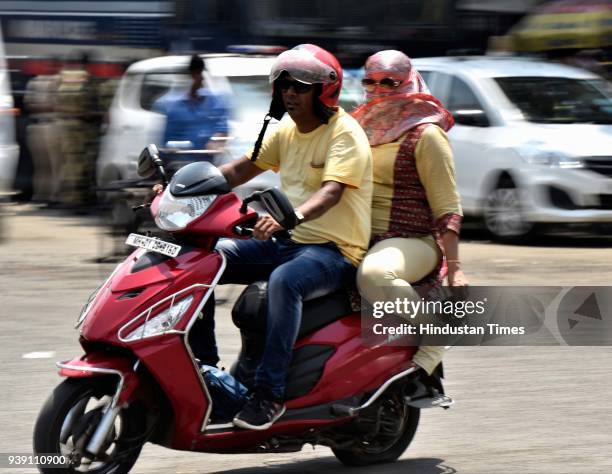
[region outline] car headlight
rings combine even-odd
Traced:
[[[519,154],[527,163],[551,167],[552,168],[575,169],[584,167],[584,162],[579,158],[568,156],[561,152],[555,151],[550,151],[534,148],[519,149]]]
[[[217,196],[213,195],[179,198],[172,195],[168,189],[163,194],[159,204],[158,211],[155,219],[156,223],[162,230],[173,231],[184,229],[186,226],[199,217],[208,209]]]
[[[147,320],[141,325],[127,335],[123,340],[129,342],[157,335],[162,334],[172,329],[186,312],[192,303],[195,296],[191,295],[177,302],[176,302],[167,309]]]

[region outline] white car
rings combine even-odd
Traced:
[[[601,78],[587,71],[567,66],[524,58],[506,57],[442,57],[413,59],[413,64],[421,73],[432,92],[454,114],[456,125],[448,132],[455,158],[457,182],[465,214],[484,218],[485,225],[492,235],[499,240],[516,241],[523,239],[541,227],[552,224],[612,224],[612,101],[606,90],[609,85]]]
[[[19,151],[19,147],[16,142],[15,131],[15,112],[13,99],[10,87],[10,80],[7,69],[2,33],[0,28],[0,194],[11,190],[16,173]]]
[[[192,79],[185,73],[191,57],[184,55],[159,57],[136,62],[129,67],[121,80],[109,111],[109,126],[102,140],[100,154],[97,164],[97,180],[99,186],[104,187],[116,180],[137,179],[137,159],[143,148],[150,143],[160,144],[165,126],[165,116],[152,110],[154,102],[169,91],[188,87]],[[229,103],[229,139],[223,161],[240,157],[254,145],[271,100],[271,87],[267,79],[275,56],[251,56],[235,54],[202,55],[207,69],[203,72],[206,85],[216,92],[222,94]],[[276,185],[279,180],[273,172],[269,171],[258,176],[240,190],[244,195],[250,191]],[[267,134],[273,129],[274,124],[270,124]]]

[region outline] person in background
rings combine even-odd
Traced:
[[[363,82],[367,101],[352,113],[366,132],[372,149],[374,186],[372,209],[372,245],[358,271],[358,285],[360,292],[369,302],[389,300],[401,295],[413,299],[421,299],[417,289],[440,286],[444,275],[443,267],[448,267],[448,282],[450,286],[466,286],[468,282],[461,268],[458,246],[462,211],[455,182],[453,157],[446,133],[454,123],[452,116],[428,90],[421,76],[412,66],[410,59],[400,51],[386,50],[370,56],[366,62]],[[431,374],[442,359],[444,348],[436,346],[421,346],[413,358],[413,364]]]
[[[97,106],[96,90],[92,83],[92,79],[88,71],[89,56],[84,53],[79,55],[77,59],[72,58],[67,61],[59,74],[59,83],[57,93],[56,107],[59,117],[59,127],[61,138],[62,162],[60,168],[59,202],[66,207],[87,211],[95,200],[95,164],[97,157],[97,145],[99,134],[100,115]]]
[[[58,74],[37,76],[28,81],[24,101],[30,120],[26,130],[27,146],[31,154],[34,167],[33,174],[33,200],[51,205],[57,202],[59,190],[61,166],[62,162],[60,133],[58,133],[58,126],[56,108],[56,97],[60,78]]]
[[[189,61],[188,72],[192,81],[188,91],[171,91],[156,100],[153,106],[153,110],[166,116],[166,125],[162,143],[163,147],[169,142],[191,142],[190,148],[194,149],[219,148],[210,142],[212,138],[225,137],[228,132],[228,111],[223,99],[205,86],[203,75],[205,69],[204,60],[195,53]]]

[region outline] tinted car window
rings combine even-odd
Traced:
[[[545,123],[601,123],[608,124],[612,123],[612,101],[605,91],[602,81],[549,77],[504,77],[495,79],[506,95],[522,112],[527,121]]]
[[[432,71],[425,71],[419,70],[419,72],[426,84],[429,88],[429,80],[430,80],[432,75]]]
[[[181,88],[187,88],[191,82],[191,78],[187,75],[172,73],[155,73],[145,75],[141,88],[140,99],[140,106],[146,110],[152,110],[155,101],[171,90]]]
[[[463,110],[482,110],[483,108],[470,86],[464,81],[454,76],[452,79],[449,97],[447,107],[450,111]]]

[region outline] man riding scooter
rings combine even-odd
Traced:
[[[227,266],[222,283],[246,283],[268,278],[267,321],[265,351],[256,373],[254,393],[232,422],[238,427],[259,430],[268,429],[284,412],[285,382],[301,320],[303,301],[329,294],[354,282],[356,269],[367,249],[370,236],[372,182],[371,153],[366,135],[354,119],[337,105],[342,83],[342,70],[336,57],[316,45],[303,44],[279,55],[270,72],[273,95],[267,124],[271,117],[279,119],[287,112],[290,118],[283,120],[272,134],[262,141],[265,125],[254,150],[241,159],[219,168],[232,188],[241,185],[266,170],[271,169],[280,174],[282,188],[295,208],[296,227],[291,238],[270,238],[284,228],[270,216],[262,216],[254,227],[254,239],[221,241],[216,248],[227,257]],[[212,307],[208,307],[203,319],[207,342],[204,346],[215,348]],[[218,361],[216,349],[201,361],[213,365]]]

